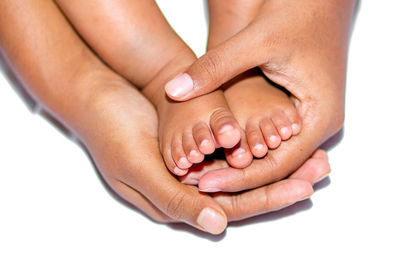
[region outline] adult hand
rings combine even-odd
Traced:
[[[310,196],[313,192],[312,185],[330,171],[325,151],[318,151],[287,179],[270,185],[238,194],[221,194],[212,196],[199,192],[197,187],[182,184],[166,169],[159,151],[157,136],[157,115],[151,104],[138,92],[124,82],[109,77],[103,80],[97,78],[96,84],[101,85],[101,89],[82,117],[78,131],[108,184],[122,197],[132,204],[136,206],[154,219],[161,222],[185,222],[201,230],[214,234],[218,234],[224,230],[228,221],[237,220],[280,209]],[[205,172],[228,165],[225,161],[216,161],[199,172],[193,171],[191,178],[196,179]]]
[[[159,152],[157,138],[157,117],[153,106],[137,91],[123,79],[104,66],[81,41],[55,5],[53,1],[40,0],[33,2],[10,1],[0,2],[2,13],[0,27],[0,42],[1,48],[18,76],[43,106],[78,135],[89,151],[108,184],[121,196],[156,220],[185,222],[204,231],[217,234],[224,230],[228,220],[234,220],[278,209],[296,202],[312,194],[312,183],[329,170],[329,165],[323,152],[317,153],[287,180],[241,194],[212,196],[202,193],[195,187],[181,184],[167,171]],[[20,36],[29,36],[24,43],[20,41]]]
[[[286,88],[290,93],[303,119],[303,130],[299,135],[282,144],[279,149],[272,151],[263,159],[254,161],[252,165],[244,169],[222,169],[205,175],[198,185],[203,191],[237,191],[257,187],[285,177],[300,165],[318,146],[342,127],[344,116],[344,92],[347,48],[351,21],[355,0],[316,1],[302,0],[297,1],[283,0],[266,1],[255,18],[247,27],[227,41],[212,49],[198,60],[185,72],[166,84],[165,90],[172,99],[182,101],[204,94],[216,89],[225,82],[248,69],[259,66],[266,76],[274,82]]]

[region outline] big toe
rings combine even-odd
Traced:
[[[210,118],[210,126],[214,135],[216,141],[218,145],[224,148],[228,148],[228,149],[232,148],[239,143],[241,137],[241,133],[240,128],[233,115],[228,109],[224,108],[220,108],[213,112]]]
[[[245,136],[244,133],[239,143],[234,147],[230,149],[225,149],[225,152],[226,158],[228,162],[232,167],[237,168],[244,168],[250,165],[253,159],[253,156],[251,152]]]

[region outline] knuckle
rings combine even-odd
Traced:
[[[234,196],[233,194],[230,202],[230,206],[229,206],[231,210],[230,215],[231,218],[229,219],[237,220],[242,219],[243,215],[243,210],[241,209],[242,205],[240,205],[242,197],[242,195],[240,194],[235,194]]]
[[[184,191],[180,191],[178,190],[172,194],[167,202],[166,211],[167,215],[172,218],[176,220],[181,220],[183,217],[184,211],[183,204],[190,200],[187,195]]]
[[[207,75],[210,82],[216,82],[217,80],[217,76],[219,69],[218,67],[220,62],[218,54],[209,52],[208,54],[203,55],[199,61],[199,67],[201,72],[205,72]]]

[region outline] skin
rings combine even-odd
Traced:
[[[257,14],[250,24],[228,40],[211,49],[184,72],[192,81],[182,80],[180,74],[165,86],[166,93],[176,101],[184,101],[212,91],[228,80],[249,69],[258,66],[269,79],[287,89],[291,94],[303,122],[300,134],[281,144],[280,148],[269,152],[265,158],[253,161],[249,167],[242,169],[227,168],[208,173],[199,181],[199,189],[209,192],[224,191],[232,192],[253,188],[276,181],[286,176],[296,168],[322,143],[335,133],[342,127],[344,118],[344,94],[347,52],[350,28],[355,0],[315,1],[303,0],[297,1],[283,0],[270,0],[263,3]],[[182,88],[187,89],[187,93],[183,93],[179,96],[173,94],[176,84],[180,84],[180,92],[185,92]]]
[[[242,161],[251,163],[253,156],[260,158],[264,157],[267,153],[268,149],[276,149],[280,144],[282,140],[287,140],[293,135],[299,134],[301,127],[301,119],[294,104],[286,94],[268,82],[258,69],[252,69],[236,77],[224,85],[224,94],[233,113],[242,128],[245,129],[245,133],[239,146],[248,153],[243,153]],[[233,0],[225,1],[209,0],[208,4],[210,16],[208,44],[207,48],[209,50],[225,41],[247,26],[254,18],[262,5],[264,1],[256,0],[245,1]],[[226,156],[231,161],[237,161],[236,157],[231,157],[239,148],[235,149],[227,150]],[[238,161],[236,165],[241,164]]]
[[[2,0],[0,4],[0,48],[10,65],[29,91],[43,107],[72,131],[85,145],[108,184],[122,197],[140,209],[153,219],[162,222],[184,222],[209,233],[217,234],[223,231],[228,221],[236,220],[279,209],[308,197],[312,192],[312,184],[325,176],[329,169],[326,152],[318,151],[287,179],[273,184],[239,194],[225,194],[209,195],[199,192],[197,188],[179,183],[166,169],[158,149],[156,112],[150,102],[128,82],[104,65],[79,38],[53,1],[46,0],[28,1]],[[217,217],[212,217],[207,225],[203,212],[206,208],[214,210]],[[219,160],[207,167],[211,170],[226,165]],[[204,173],[194,173],[193,178],[198,177]],[[26,37],[21,43],[21,36]]]
[[[143,93],[156,107],[159,117],[159,133],[161,153],[169,170],[176,175],[184,175],[192,165],[203,161],[205,155],[212,154],[217,147],[232,148],[240,141],[240,128],[230,111],[222,91],[217,91],[186,103],[179,103],[168,99],[162,89],[167,81],[190,66],[196,59],[195,55],[178,36],[169,25],[153,0],[132,1],[126,0],[107,1],[103,0],[80,1],[76,0],[56,0],[59,5],[79,32],[96,52],[114,69],[134,84],[140,88],[144,88]],[[98,37],[105,32],[109,33],[101,42]]]

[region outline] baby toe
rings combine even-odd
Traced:
[[[187,158],[182,145],[182,138],[175,138],[171,145],[171,151],[172,157],[177,167],[183,170],[190,168],[192,165],[192,164]]]
[[[246,127],[246,136],[250,150],[254,156],[259,158],[263,157],[267,154],[268,148],[267,144],[266,144],[262,133],[260,128],[259,123],[253,122],[249,122]]]
[[[185,152],[187,158],[190,162],[194,164],[202,162],[204,160],[204,156],[199,150],[191,132],[185,132],[183,135],[183,140],[182,138],[183,144],[183,148]]]
[[[234,117],[231,112],[227,109],[223,108],[220,108],[213,112],[210,118],[210,126],[214,135],[215,139],[219,146],[226,148],[231,148],[235,146],[240,141],[241,135],[240,128]]]
[[[252,155],[244,133],[243,132],[240,142],[234,147],[230,149],[225,149],[225,153],[226,157],[227,160],[230,165],[235,168],[244,168],[250,165],[253,159],[253,155]]]
[[[281,142],[281,138],[272,121],[268,118],[263,118],[260,123],[260,127],[264,137],[264,139],[266,143],[270,149],[274,149],[278,147],[279,146]]]
[[[192,133],[195,141],[200,152],[207,155],[212,154],[215,150],[215,146],[213,138],[209,128],[206,123],[202,122],[197,124],[193,127]]]
[[[293,108],[285,109],[285,114],[290,122],[291,124],[292,135],[297,135],[300,133],[302,125],[302,122],[299,114],[298,113],[296,108],[295,107],[291,107]]]
[[[185,175],[188,171],[188,170],[181,169],[176,165],[174,160],[173,160],[171,148],[170,146],[165,146],[164,148],[163,146],[162,152],[163,158],[166,166],[170,172],[178,176],[181,176]]]
[[[275,112],[271,118],[271,119],[274,124],[276,129],[277,129],[282,140],[286,140],[290,138],[292,136],[292,132],[291,123],[286,115],[282,112]]]

